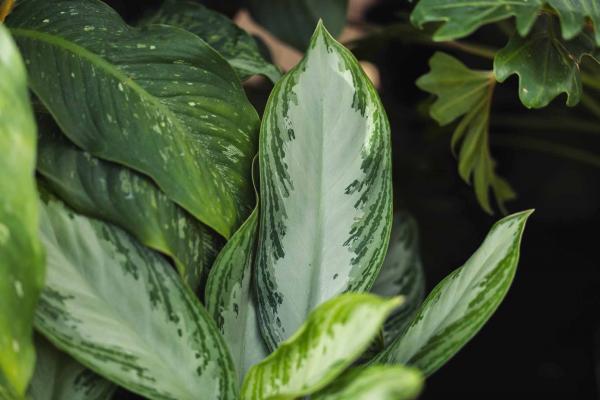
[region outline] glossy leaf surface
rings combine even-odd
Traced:
[[[161,400],[195,400],[199,398],[236,399],[236,382],[233,365],[222,337],[210,316],[164,258],[144,247],[123,231],[113,226],[75,214],[56,201],[51,201],[43,207],[41,233],[47,253],[48,265],[47,282],[36,313],[36,326],[51,342],[89,368],[128,389],[150,399]]]
[[[319,25],[312,40],[310,48],[302,62],[277,83],[267,104],[262,125],[259,156],[261,177],[261,229],[257,260],[257,283],[261,331],[271,350],[297,330],[312,310],[325,301],[343,292],[369,290],[378,275],[388,243],[392,217],[392,206],[389,124],[377,93],[353,56],[330,36],[323,26]]]
[[[142,29],[127,26],[115,11],[99,0],[23,0],[7,20],[28,65],[31,88],[50,111],[65,134],[80,147],[100,158],[126,165],[151,177],[168,196],[200,220],[227,238],[246,218],[252,209],[254,198],[250,173],[252,159],[256,151],[258,117],[242,90],[237,75],[220,55],[195,35],[177,28],[157,25]]]

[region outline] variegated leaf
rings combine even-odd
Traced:
[[[150,176],[167,195],[201,221],[226,237],[230,236],[248,216],[253,206],[254,196],[250,173],[252,159],[256,152],[258,116],[246,97],[235,72],[221,56],[196,35],[177,28],[160,25],[139,29],[128,26],[115,11],[99,0],[22,0],[7,20],[28,65],[30,86],[53,115],[63,131],[74,143],[98,157],[125,165]]]
[[[249,368],[266,357],[269,353],[261,335],[257,320],[255,291],[252,282],[252,272],[258,232],[258,209],[255,210],[249,218],[227,243],[219,255],[211,270],[206,288],[206,306],[222,333],[229,348],[241,382]]]
[[[51,342],[89,368],[128,389],[154,400],[236,399],[236,381],[233,364],[223,339],[210,316],[164,258],[138,243],[119,228],[75,214],[56,201],[50,201],[42,210],[42,239],[47,251],[48,265],[47,283],[40,299],[35,321],[36,326]]]
[[[405,302],[386,321],[383,334],[386,343],[396,338],[408,324],[423,300],[425,292],[425,276],[419,250],[419,243],[417,223],[411,215],[406,212],[400,212],[394,216],[391,238],[381,271],[371,291],[375,294],[386,297],[391,296],[403,295]]]
[[[164,3],[157,13],[144,20],[144,24],[164,24],[176,26],[184,29],[197,35],[204,40],[216,50],[227,60],[242,79],[246,79],[253,75],[261,74],[269,78],[272,82],[276,82],[281,76],[281,72],[272,64],[264,59],[255,40],[247,32],[240,28],[229,18],[198,3],[188,0],[169,0]]]
[[[33,372],[35,357],[32,341],[32,325],[35,307],[43,282],[44,271],[43,253],[38,234],[38,197],[34,179],[35,167],[36,129],[28,95],[25,66],[10,35],[4,26],[0,23],[0,153],[0,247],[0,397],[22,397]]]
[[[281,400],[298,398],[315,392],[323,388],[338,376],[360,356],[380,329],[386,318],[402,302],[401,298],[384,299],[371,294],[361,293],[347,293],[326,302],[313,311],[300,329],[265,360],[251,368],[244,381],[241,394],[243,400],[277,399]]]
[[[174,203],[155,186],[153,182],[142,175],[122,166],[95,158],[88,153],[78,148],[65,139],[54,124],[45,117],[39,117],[40,135],[37,166],[38,170],[46,179],[48,187],[71,207],[81,213],[110,222],[123,228],[132,234],[145,245],[162,252],[172,257],[181,275],[192,289],[196,289],[212,264],[221,245],[221,239],[211,230]]]
[[[417,369],[405,367],[400,365],[388,366],[377,365],[368,367],[350,369],[322,391],[312,396],[311,400],[411,400],[417,397],[423,386],[423,377]]]
[[[325,301],[343,292],[369,290],[378,275],[389,239],[392,216],[392,206],[389,124],[377,93],[351,53],[332,38],[323,26],[319,23],[305,58],[298,65],[276,84],[266,108],[261,131],[259,158],[260,162],[262,211],[257,262],[257,282],[259,306],[259,317],[264,338],[272,349],[298,329],[311,311]]]
[[[51,343],[41,337],[36,337],[36,344],[37,358],[35,370],[28,392],[31,400],[110,400],[116,388],[114,384],[97,375],[83,366],[72,358],[56,349]]]
[[[438,284],[428,296],[404,334],[396,340],[373,361],[377,363],[399,363],[418,367],[425,375],[430,375],[443,365],[475,335],[495,311],[507,293],[515,274],[520,252],[520,244],[526,221],[532,211],[526,211],[506,217],[495,224],[480,247],[462,267],[456,270]]]

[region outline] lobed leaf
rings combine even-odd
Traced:
[[[313,32],[312,27],[316,26],[321,19],[335,38],[342,32],[346,22],[346,17],[348,5],[348,0],[330,0],[326,1],[318,0],[249,0],[248,5],[254,19],[277,37],[302,51],[306,50],[310,43]]]
[[[0,202],[0,398],[22,398],[34,369],[35,357],[32,339],[32,327],[34,312],[44,277],[44,257],[38,233],[38,204],[35,177],[36,128],[29,100],[25,67],[14,42],[6,28],[0,23],[0,152],[0,191],[2,198]]]
[[[477,199],[484,210],[489,213],[493,212],[488,193],[491,189],[501,209],[504,210],[504,202],[514,199],[515,195],[509,184],[495,173],[495,166],[489,148],[489,118],[495,80],[494,74],[490,71],[477,71],[469,69],[457,59],[445,53],[436,52],[429,61],[431,69],[429,73],[419,78],[416,83],[419,88],[433,94],[438,97],[430,110],[431,116],[441,125],[446,125],[462,117],[452,137],[452,147],[455,148],[458,143],[462,141],[460,151],[458,155],[459,163],[459,173],[466,182],[473,183]]]
[[[380,329],[386,318],[401,302],[401,298],[384,299],[367,293],[347,293],[326,302],[313,311],[302,326],[292,337],[282,344],[266,359],[252,367],[245,378],[241,391],[242,399],[247,400],[274,399],[293,399],[311,394],[323,388],[338,376],[360,356]]]
[[[101,219],[119,226],[129,232],[145,245],[172,257],[180,274],[192,289],[197,289],[214,260],[221,245],[219,237],[212,231],[174,203],[155,186],[148,178],[120,165],[101,160],[78,148],[65,139],[54,124],[46,118],[41,119],[40,140],[38,146],[38,154],[37,169],[46,179],[47,186],[72,208],[83,214]]]
[[[227,243],[219,255],[210,272],[206,288],[206,304],[208,311],[216,322],[229,348],[241,382],[251,366],[265,358],[269,353],[261,335],[257,319],[257,307],[252,278],[252,274],[258,231],[258,207],[249,218]]]
[[[36,314],[35,325],[52,343],[97,373],[142,396],[155,400],[236,399],[236,382],[233,365],[225,343],[210,316],[164,258],[144,247],[118,228],[71,212],[58,202],[51,201],[42,207],[42,239],[48,255],[48,277]]]
[[[495,224],[480,247],[461,268],[457,269],[438,284],[427,297],[404,334],[398,338],[374,359],[373,363],[405,364],[419,368],[426,375],[430,375],[443,365],[455,354],[476,334],[495,311],[507,293],[515,274],[520,252],[520,244],[525,223],[532,211],[526,211],[506,217]]]
[[[281,72],[263,57],[255,40],[245,31],[237,26],[229,18],[202,5],[188,0],[170,0],[165,2],[157,12],[145,20],[143,24],[163,24],[175,26],[182,28],[197,35],[204,40],[225,58],[243,80],[257,74],[262,74],[275,83],[281,76]]]
[[[393,340],[403,331],[414,315],[417,309],[423,300],[425,289],[425,276],[420,255],[417,224],[413,217],[406,212],[400,212],[394,216],[390,241],[381,271],[371,290],[374,294],[385,297],[402,295],[405,300],[401,307],[395,310],[385,323],[383,334],[385,343]]]
[[[256,272],[260,327],[265,340],[271,350],[297,330],[311,311],[327,300],[346,291],[368,291],[378,275],[388,243],[392,217],[391,171],[389,126],[385,112],[374,88],[351,53],[332,38],[323,26],[319,23],[307,54],[302,61],[276,84],[266,108],[262,124],[259,154],[262,210]]]
[[[38,336],[36,342],[37,358],[35,370],[28,393],[32,400],[110,400],[116,388],[114,384],[95,374],[64,353],[61,352],[46,340]]]
[[[368,367],[350,369],[323,390],[312,396],[311,400],[411,400],[416,398],[421,391],[423,386],[423,378],[421,374],[417,369],[409,368],[400,365],[388,366],[377,365]]]
[[[99,0],[22,0],[7,20],[28,64],[30,86],[52,114],[64,133],[77,145],[97,157],[125,165],[150,176],[167,195],[201,221],[228,238],[246,218],[253,206],[254,196],[250,173],[252,158],[256,151],[258,116],[246,97],[235,73],[224,59],[196,35],[177,28],[157,25],[141,29],[128,26],[115,11]]]
[[[582,93],[582,86],[580,74],[580,65],[584,56],[591,56],[595,49],[594,39],[589,35],[583,34],[570,41],[566,41],[556,34],[552,22],[548,21],[546,25],[540,25],[536,31],[525,38],[515,35],[510,40],[506,47],[497,53],[494,62],[494,72],[498,82],[504,82],[510,75],[517,74],[519,78],[519,98],[524,105],[529,108],[540,108],[545,107],[556,97],[563,93],[567,94],[567,105],[573,106],[579,103]]]

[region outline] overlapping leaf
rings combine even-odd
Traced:
[[[430,111],[432,117],[441,125],[446,125],[462,117],[452,137],[452,144],[453,148],[462,141],[458,155],[459,163],[459,173],[466,182],[472,182],[478,200],[481,205],[488,213],[492,213],[492,208],[489,197],[490,188],[502,210],[505,201],[512,200],[515,196],[507,181],[495,174],[495,166],[490,153],[489,144],[489,123],[490,111],[495,80],[494,74],[490,71],[476,71],[468,68],[458,60],[451,56],[438,51],[430,60],[431,71],[417,80],[417,86],[423,90],[438,96]]]
[[[222,57],[196,35],[177,28],[159,25],[138,29],[126,25],[116,12],[99,0],[23,0],[7,20],[28,64],[30,86],[54,116],[64,133],[80,147],[98,157],[123,164],[149,175],[167,195],[204,223],[228,238],[246,218],[253,206],[254,198],[250,174],[251,162],[256,150],[258,116],[245,96],[236,74]]]
[[[303,51],[309,46],[314,27],[321,19],[333,35],[338,37],[345,25],[348,4],[348,0],[249,0],[248,4],[253,17],[270,32],[282,40]]]
[[[229,348],[241,382],[249,368],[266,357],[269,353],[258,326],[255,295],[252,283],[252,274],[258,231],[258,209],[256,209],[249,218],[227,243],[219,255],[210,273],[206,288],[206,306],[222,333]]]
[[[385,343],[395,339],[405,328],[423,300],[425,288],[425,276],[420,255],[417,224],[413,217],[406,212],[400,212],[394,216],[391,237],[386,256],[380,273],[371,291],[375,294],[386,297],[402,295],[405,300],[402,306],[397,309],[386,322],[383,333]]]
[[[114,384],[95,374],[67,355],[61,352],[43,338],[38,337],[36,341],[37,358],[35,370],[28,392],[29,396],[32,400],[110,400],[116,388]]]
[[[236,381],[233,364],[223,339],[211,318],[189,289],[183,283],[166,260],[137,242],[119,228],[72,213],[58,202],[50,201],[42,210],[41,234],[47,253],[48,266],[47,281],[36,312],[35,326],[58,347],[94,371],[128,389],[154,400],[236,399]]]
[[[78,212],[110,222],[122,227],[143,243],[172,257],[181,275],[192,289],[197,288],[214,260],[221,243],[217,235],[170,200],[147,178],[125,167],[98,159],[67,141],[48,118],[40,118],[40,137],[37,169],[44,176],[50,189]]]
[[[177,26],[196,34],[214,48],[227,60],[243,80],[255,74],[262,74],[269,78],[272,82],[276,82],[281,76],[280,71],[262,56],[255,40],[246,32],[233,23],[229,18],[202,5],[188,0],[171,0],[165,2],[159,11],[143,22],[147,24],[157,23]]]
[[[38,236],[38,204],[34,173],[35,169],[36,129],[28,95],[26,71],[22,60],[7,30],[0,23],[0,153],[0,237],[0,395],[22,397],[33,372],[35,356],[32,341],[32,324],[35,306],[43,283],[43,253]]]
[[[259,314],[263,336],[272,350],[301,326],[309,312],[325,301],[343,292],[369,290],[378,275],[388,243],[392,217],[392,206],[389,124],[377,93],[351,53],[333,39],[321,24],[317,28],[309,49],[301,63],[277,83],[267,105],[263,121],[259,154],[262,210],[257,258],[257,279]]]
[[[520,252],[520,243],[526,220],[532,212],[528,211],[509,216],[496,223],[481,246],[462,267],[456,270],[438,284],[428,296],[404,334],[396,340],[375,359],[374,363],[397,363],[415,366],[429,376],[445,363],[473,337],[491,316],[505,296],[511,284],[515,274]]]
[[[293,399],[308,395],[322,389],[344,371],[363,352],[380,329],[386,318],[401,302],[401,298],[384,299],[370,294],[348,293],[326,302],[313,311],[300,329],[265,360],[251,368],[244,381],[242,389],[242,399],[247,400],[276,399]]]
[[[358,368],[350,369],[337,379],[327,388],[311,397],[311,400],[411,400],[417,397],[423,386],[423,378],[421,374],[417,369],[409,368],[400,365],[392,366],[384,366],[378,365],[364,368]]]
[[[524,38],[517,35],[513,36],[506,47],[498,52],[494,61],[494,72],[498,82],[503,82],[513,74],[517,74],[519,78],[519,96],[523,104],[530,108],[540,108],[545,107],[556,97],[563,93],[567,94],[567,105],[574,106],[579,102],[582,94],[582,86],[580,74],[580,65],[584,56],[593,54],[595,47],[594,39],[589,34],[582,34],[570,41],[565,40],[555,33],[553,21],[546,21],[547,23],[539,25],[537,30]]]

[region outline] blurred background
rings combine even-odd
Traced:
[[[600,118],[583,107],[567,108],[561,96],[542,111],[527,110],[516,98],[518,80],[513,77],[496,89],[490,128],[490,143],[498,173],[509,181],[519,197],[506,204],[509,212],[532,208],[537,209],[526,229],[517,277],[506,299],[482,331],[444,367],[428,380],[422,399],[438,399],[449,394],[458,398],[497,398],[600,399],[600,248],[598,228],[600,224]],[[350,0],[347,24],[339,38],[352,49],[379,90],[392,126],[395,196],[396,208],[409,210],[419,223],[422,256],[430,289],[452,270],[460,266],[478,246],[493,223],[502,214],[488,215],[480,207],[471,188],[457,174],[457,161],[450,150],[451,127],[440,128],[426,113],[433,99],[415,86],[415,80],[429,71],[428,62],[436,47],[418,42],[403,24],[412,6],[407,2],[392,0]],[[277,39],[254,21],[240,1],[213,0],[200,2],[231,17],[242,27],[257,37],[276,65],[286,71],[297,63],[303,53]],[[128,20],[135,20],[161,2],[157,0],[106,0]],[[261,113],[272,86],[266,79],[253,78],[245,84],[249,97]],[[486,27],[477,31],[472,38],[487,45],[501,47],[507,40],[496,28]],[[470,68],[492,69],[492,61],[446,50],[449,54],[456,54]]]

